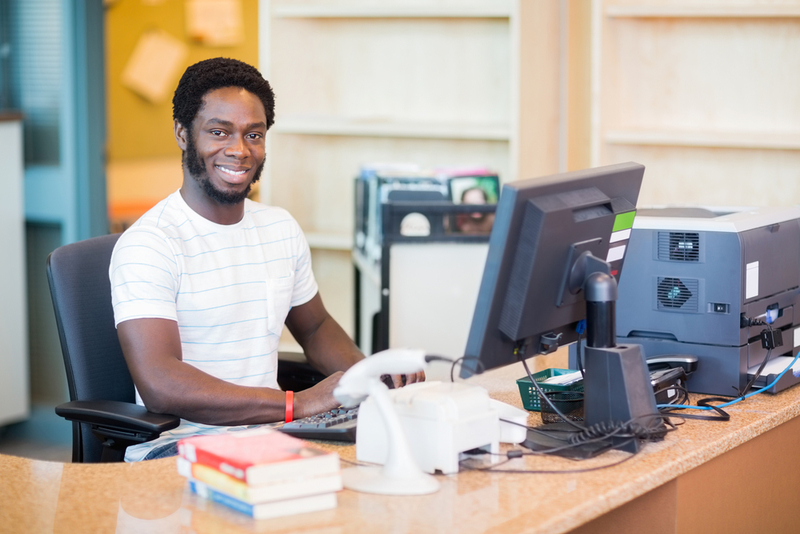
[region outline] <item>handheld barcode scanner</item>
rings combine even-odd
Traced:
[[[387,459],[383,466],[356,466],[342,470],[343,483],[346,488],[361,492],[394,495],[413,495],[433,493],[439,490],[439,482],[432,476],[422,471],[412,456],[407,439],[388,393],[388,388],[381,380],[382,375],[407,374],[423,371],[427,365],[424,350],[390,349],[372,355],[357,363],[344,374],[334,391],[335,398],[345,407],[355,406],[370,396],[374,399],[380,411],[388,437]]]

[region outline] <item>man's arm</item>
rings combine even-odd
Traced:
[[[295,339],[301,346],[310,364],[317,370],[326,375],[330,375],[338,371],[345,371],[365,357],[341,327],[328,313],[318,292],[311,300],[304,304],[292,308],[289,312],[285,323]]]
[[[182,353],[178,326],[175,321],[167,319],[132,319],[120,323],[117,328],[125,359],[135,384],[148,410],[157,413],[169,413],[194,422],[216,425],[252,424],[283,421],[285,416],[285,395],[282,391],[266,388],[239,386],[214,377],[182,361]],[[335,374],[311,388],[295,395],[295,419],[331,409],[339,405],[332,396],[332,391],[338,381],[340,373]]]
[[[348,335],[344,331],[341,327],[327,312],[318,292],[309,302],[291,309],[286,320],[286,324],[296,341],[303,347],[306,357],[311,365],[325,375],[345,371],[364,357]],[[398,375],[391,377],[395,388],[406,384],[425,380],[424,371],[409,375]]]

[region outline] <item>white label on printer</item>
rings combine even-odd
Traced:
[[[746,265],[745,288],[745,298],[749,299],[757,296],[759,291],[759,262],[757,261]]]
[[[609,249],[606,261],[609,263],[619,260],[623,258],[626,246],[622,246],[614,247]]]
[[[611,233],[610,243],[613,243],[629,239],[631,234],[631,229],[630,228],[618,231]]]
[[[800,346],[800,327],[794,329],[793,338],[793,346],[796,347]]]

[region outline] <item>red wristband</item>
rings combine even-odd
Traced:
[[[293,412],[294,408],[293,403],[293,397],[294,395],[293,391],[286,391],[285,406],[285,422],[291,422],[293,419]]]

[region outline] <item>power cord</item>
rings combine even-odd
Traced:
[[[540,407],[541,408],[541,402],[546,402],[552,411],[559,416],[561,420],[567,423],[571,426],[580,430],[583,430],[583,426],[578,424],[571,420],[558,409],[552,401],[545,393],[537,381],[533,377],[527,365],[527,361],[523,359],[522,362],[524,368],[531,383],[535,388],[541,400]],[[515,349],[516,354],[519,348]]]
[[[800,352],[798,352],[788,366],[769,384],[760,389],[754,391],[730,401],[717,405],[711,405],[706,403],[721,400],[728,400],[720,397],[712,397],[699,400],[697,406],[689,405],[658,405],[658,409],[686,409],[709,410],[714,410],[718,412],[725,408],[747,399],[757,394],[767,391],[776,385],[786,372],[793,368],[794,364],[800,359]],[[686,414],[670,414],[678,417],[693,418]],[[796,375],[793,371],[794,376],[800,376],[800,370]]]
[[[577,323],[576,330],[578,336],[576,344],[576,362],[579,370],[583,379],[585,380],[584,368],[583,364],[582,345],[583,334],[586,329],[586,321],[587,320],[583,319]]]

